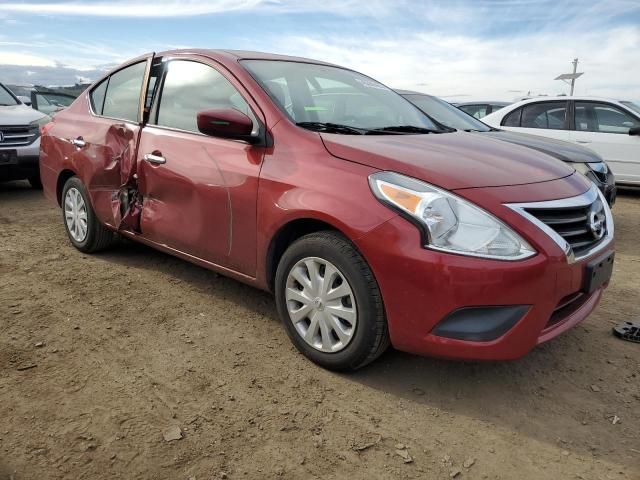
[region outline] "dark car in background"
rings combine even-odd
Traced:
[[[36,86],[14,85],[5,85],[20,101],[34,109],[51,116],[69,106],[77,97],[81,93],[86,89],[87,85],[78,84],[70,87],[52,87]]]
[[[0,83],[0,181],[22,180],[28,179],[33,188],[41,188],[39,169],[40,135],[40,127],[50,121],[50,117],[29,107],[20,101],[10,90]]]
[[[453,105],[474,117],[478,119],[497,111],[511,104],[510,102],[494,101],[478,101],[476,102],[471,102],[453,103]]]
[[[443,100],[434,96],[418,92],[402,90],[395,90],[400,94],[441,125],[458,130],[476,133],[483,136],[531,148],[556,158],[571,165],[575,170],[589,178],[602,192],[611,206],[615,201],[616,193],[615,178],[613,173],[599,155],[591,150],[571,143],[538,136],[511,132],[494,128],[489,126]]]

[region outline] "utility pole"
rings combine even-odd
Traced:
[[[579,62],[578,58],[575,58],[572,63],[573,67],[573,73],[562,74],[555,78],[555,80],[561,80],[566,83],[570,84],[570,96],[573,96],[575,84],[576,79],[583,75],[585,72],[577,72],[577,67]]]
[[[573,67],[573,78],[571,79],[571,83],[570,96],[573,96],[575,83],[576,78],[575,76],[577,71],[578,59],[579,58],[575,58],[573,62],[572,61]]]

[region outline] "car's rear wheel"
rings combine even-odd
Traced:
[[[71,243],[79,250],[86,253],[93,253],[104,249],[111,245],[114,239],[114,233],[99,222],[91,205],[86,188],[78,177],[72,177],[65,183],[62,194],[62,209],[65,228]]]
[[[371,270],[361,255],[349,241],[335,232],[325,231],[303,236],[292,244],[281,258],[276,275],[275,288],[278,311],[290,338],[299,351],[316,363],[331,370],[355,370],[376,359],[389,345],[388,332],[380,290]]]

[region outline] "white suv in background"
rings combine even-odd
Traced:
[[[595,151],[603,158],[615,174],[617,183],[640,185],[640,106],[632,102],[590,97],[570,97],[537,97],[512,104],[483,118],[483,122],[493,127],[563,140],[578,143]]]
[[[28,179],[33,188],[41,188],[39,164],[40,144],[40,127],[49,122],[52,118],[23,104],[10,90],[0,83],[0,182],[7,181]]]

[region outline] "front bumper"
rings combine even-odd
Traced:
[[[586,264],[596,257],[613,251],[613,240],[598,253],[570,264],[560,248],[543,238],[544,248],[538,248],[539,254],[526,260],[513,262],[491,260],[438,252],[420,247],[420,235],[414,226],[401,217],[395,217],[357,241],[358,246],[371,266],[382,292],[392,345],[397,349],[422,355],[458,359],[481,360],[507,360],[522,357],[538,344],[551,339],[585,319],[596,307],[606,285],[588,294],[582,294]],[[512,307],[519,307],[519,316],[503,333],[498,329],[499,337],[480,341],[437,335],[441,322],[462,309]]]
[[[29,145],[11,148],[1,148],[0,151],[6,152],[10,151],[14,153],[6,158],[0,157],[0,181],[20,180],[39,175],[40,136],[34,142]]]

